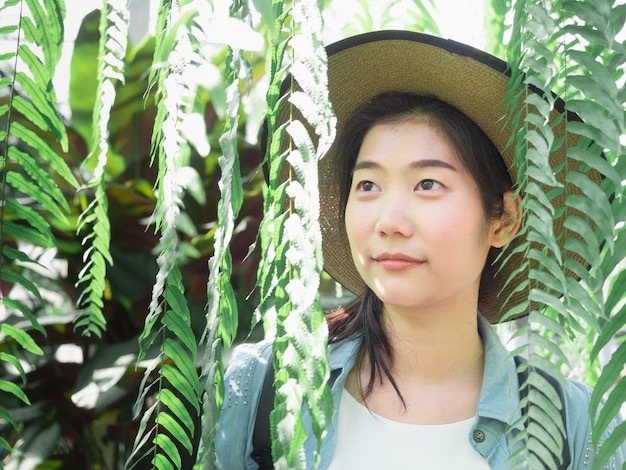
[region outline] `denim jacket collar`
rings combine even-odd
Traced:
[[[497,334],[489,323],[483,316],[478,315],[478,329],[483,341],[485,363],[483,379],[477,410],[477,417],[497,420],[507,425],[512,425],[517,422],[518,429],[523,429],[523,425],[518,421],[522,414],[519,409],[518,384],[514,361],[510,360],[509,353],[502,344]],[[340,398],[341,392],[344,387],[347,375],[354,365],[362,339],[361,335],[357,335],[351,338],[330,345],[330,355],[331,385],[336,404]]]

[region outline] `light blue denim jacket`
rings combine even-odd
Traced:
[[[507,429],[520,419],[518,384],[515,364],[492,327],[483,317],[479,315],[479,331],[483,340],[485,356],[484,375],[474,425],[468,437],[472,445],[487,461],[490,468],[499,470],[511,468],[513,464],[510,458],[518,448],[513,443],[522,425],[508,433]],[[253,429],[262,386],[271,355],[271,342],[264,341],[256,344],[242,344],[235,349],[225,377],[226,390],[224,403],[216,435],[217,467],[224,470],[257,469],[257,465],[251,457]],[[591,427],[588,411],[590,388],[580,383],[569,380],[569,393],[565,393],[565,403],[567,427],[571,458],[570,470],[590,470],[594,454],[591,442]],[[338,410],[341,395],[348,373],[353,366],[361,341],[360,336],[330,346],[331,385],[335,406],[335,411],[329,432],[322,445],[320,469],[326,469],[331,459],[336,439]],[[610,469],[621,469],[626,459],[626,442],[620,448],[604,468]],[[305,444],[308,466],[312,468],[315,440],[310,434]],[[615,419],[603,437],[602,442],[620,421]]]

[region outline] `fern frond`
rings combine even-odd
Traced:
[[[554,167],[549,155],[565,146],[565,142],[556,139],[553,129],[563,121],[564,115],[555,110],[556,96],[551,93],[559,84],[561,71],[558,56],[558,26],[552,4],[521,1],[515,3],[512,38],[507,48],[507,59],[511,65],[511,77],[506,101],[513,113],[510,124],[514,130],[522,124],[520,132],[515,132],[515,154],[513,163],[519,192],[523,195],[521,207],[524,218],[520,235],[524,241],[519,249],[525,253],[520,271],[530,280],[522,288],[528,293],[529,324],[527,333],[529,338],[526,350],[530,369],[529,380],[535,380],[528,394],[528,414],[523,413],[522,419],[527,425],[523,433],[524,446],[522,450],[532,468],[558,468],[565,435],[559,409],[562,405],[552,385],[531,369],[539,368],[556,377],[563,387],[565,379],[554,363],[560,362],[567,366],[569,362],[558,342],[547,339],[546,333],[558,325],[557,332],[566,333],[560,326],[568,321],[570,313],[563,299],[570,296],[564,269],[566,253],[561,247],[563,233],[555,231],[555,222],[564,219],[563,209],[557,209],[559,200],[564,197],[565,186],[558,176],[561,169]],[[541,95],[530,91],[520,92],[527,87],[546,91]],[[548,317],[546,310],[553,312]]]
[[[137,437],[135,448],[142,443],[149,449],[143,454],[158,468],[179,468],[183,461],[191,456],[199,441],[199,433],[195,432],[200,416],[200,377],[196,371],[197,349],[178,265],[183,255],[177,229],[183,213],[182,199],[185,189],[185,179],[180,178],[186,170],[187,161],[192,149],[205,157],[210,149],[204,128],[203,75],[201,71],[211,63],[211,57],[206,56],[206,42],[203,30],[209,22],[208,7],[200,1],[169,10],[159,9],[160,22],[167,28],[157,39],[154,61],[156,67],[151,82],[156,84],[157,112],[152,142],[152,159],[159,164],[156,184],[157,202],[153,219],[156,230],[161,232],[157,262],[159,268],[153,288],[150,309],[140,341],[140,358],[150,345],[160,342],[162,353],[158,364],[147,370],[142,383],[138,406],[147,394],[147,377],[154,371],[159,371],[157,399],[161,406],[156,414],[156,427],[152,429],[145,428]],[[145,413],[141,423],[147,423],[149,417]],[[154,436],[151,445],[147,436],[151,432]]]
[[[282,10],[283,6],[275,4],[274,16],[278,18],[276,34],[271,49],[271,74],[268,95],[267,134],[271,137],[269,147],[269,189],[265,192],[264,217],[260,232],[264,260],[259,268],[260,303],[259,312],[264,321],[266,336],[275,337],[274,350],[276,395],[275,408],[271,415],[272,445],[276,468],[301,468],[318,465],[320,447],[332,414],[332,397],[325,385],[329,374],[327,352],[327,331],[317,296],[321,266],[321,232],[318,224],[319,200],[317,181],[317,162],[326,152],[334,138],[334,115],[328,99],[325,50],[317,38],[321,37],[321,15],[315,2],[295,2],[291,10]],[[315,456],[305,456],[302,446],[307,436],[317,441]],[[295,87],[283,98],[280,94],[280,87],[288,71]],[[292,15],[292,37],[284,38],[286,14]],[[294,118],[279,126],[279,122],[291,113],[280,109],[294,110]],[[287,62],[285,52],[290,45],[294,63]],[[305,409],[311,421],[306,423],[302,414]],[[287,174],[292,177],[284,181]]]
[[[207,324],[201,340],[206,352],[203,361],[202,378],[205,385],[203,400],[204,405],[203,416],[204,468],[213,468],[215,464],[214,441],[216,424],[218,420],[224,394],[224,370],[222,358],[222,349],[230,346],[237,332],[238,320],[236,302],[230,280],[232,273],[232,260],[228,246],[232,238],[235,222],[243,203],[243,188],[241,179],[238,148],[238,118],[241,101],[240,90],[241,82],[251,75],[249,65],[244,58],[241,50],[230,47],[224,72],[227,106],[223,130],[219,139],[222,155],[218,160],[221,171],[219,185],[221,196],[218,205],[217,228],[214,237],[214,252],[208,263],[209,277],[207,281]],[[230,14],[232,18],[240,19],[247,16],[247,6],[241,5],[239,10],[231,9]]]
[[[618,85],[626,58],[623,48],[615,39],[616,31],[622,28],[626,14],[623,7],[614,14],[606,2],[585,2],[565,0],[539,3],[518,2],[509,52],[515,80],[522,76],[514,72],[518,68],[524,72],[524,82],[545,93],[530,100],[526,97],[522,108],[527,126],[518,136],[516,158],[519,185],[525,200],[526,222],[549,224],[547,230],[531,225],[526,228],[530,298],[539,305],[550,306],[541,313],[531,314],[530,323],[537,323],[539,336],[550,335],[555,325],[545,321],[548,316],[566,328],[553,337],[558,341],[531,341],[539,357],[552,357],[552,361],[569,366],[560,344],[576,331],[601,329],[591,353],[591,360],[626,326],[621,292],[615,296],[611,279],[620,280],[622,269],[615,257],[626,255],[620,222],[624,217],[623,204],[625,172],[617,157],[625,153],[619,137],[625,134],[624,96]],[[617,350],[595,384],[589,415],[598,417],[593,430],[594,444],[602,444],[593,468],[603,466],[619,444],[615,431],[607,441],[603,442],[624,399],[613,390],[618,374],[623,368],[625,358]],[[568,110],[576,113],[577,120],[563,113],[558,119],[563,120],[567,132],[565,140],[555,141],[545,123],[555,104],[554,91],[565,97]],[[550,153],[563,145],[566,149],[566,161],[561,167],[554,167],[547,159]],[[514,102],[516,84],[512,84],[507,101]],[[554,197],[564,201],[563,209],[555,210]],[[553,177],[559,174],[566,186],[555,185]],[[561,231],[552,233],[553,220],[563,226]],[[532,250],[531,243],[543,245],[544,250]],[[529,438],[529,451],[533,452],[535,445]]]
[[[46,214],[64,220],[68,205],[59,188],[61,181],[76,187],[78,182],[59,153],[68,151],[68,140],[64,125],[56,110],[56,98],[52,80],[62,50],[65,7],[63,1],[46,0],[42,2],[27,0],[18,12],[16,25],[0,26],[0,36],[11,35],[16,50],[3,54],[2,59],[13,61],[13,74],[0,80],[3,95],[6,99],[0,110],[1,127],[0,195],[0,244],[2,251],[0,258],[0,280],[20,287],[26,299],[0,298],[10,318],[24,316],[36,330],[45,335],[45,331],[38,322],[28,303],[29,299],[41,300],[42,296],[37,286],[30,278],[30,266],[38,262],[20,249],[13,249],[7,242],[19,242],[25,245],[54,246],[55,242]],[[0,326],[1,335],[15,341],[16,347],[40,356],[42,352],[26,330],[15,328],[7,321]],[[20,387],[13,383],[3,380],[0,384],[1,389],[28,405],[28,399]],[[19,3],[13,0],[0,4],[0,18],[6,18],[7,12]],[[0,360],[13,365],[17,359],[13,355],[3,354]],[[17,368],[24,379],[23,369]],[[15,427],[16,421],[8,419]]]
[[[0,327],[0,339],[4,344],[10,338],[25,351],[41,356],[44,353],[27,332],[8,323],[4,322]],[[32,404],[21,386],[12,381],[0,379],[0,391],[11,395],[27,406]],[[19,372],[23,386],[27,378],[23,368],[18,358],[12,354],[2,352],[0,355],[0,361],[14,366]],[[8,411],[2,409],[0,412],[0,419],[6,420],[14,429],[18,430],[18,424]],[[15,453],[15,451],[7,441],[2,439],[4,447],[7,452]],[[2,271],[2,279],[5,280],[6,271]]]
[[[78,234],[88,232],[83,238],[82,245],[88,247],[84,253],[85,266],[81,272],[76,286],[84,286],[78,302],[82,310],[75,326],[86,335],[94,334],[99,337],[106,326],[106,320],[102,312],[103,302],[102,297],[105,289],[107,266],[114,264],[110,252],[110,227],[108,215],[108,203],[105,188],[105,169],[109,149],[108,136],[108,127],[111,111],[116,97],[115,86],[116,81],[124,82],[124,60],[126,52],[129,21],[129,14],[126,0],[103,2],[100,20],[100,40],[98,60],[98,81],[96,101],[92,118],[93,128],[93,136],[92,153],[95,157],[96,163],[91,180],[85,183],[79,190],[86,192],[93,187],[93,199],[79,217]]]
[[[605,177],[600,185],[591,183],[585,174],[574,174],[576,184],[584,196],[577,196],[569,206],[582,213],[596,226],[594,236],[588,235],[595,244],[592,258],[585,259],[591,268],[586,284],[597,303],[595,324],[590,322],[591,327],[599,328],[599,333],[590,355],[592,362],[600,351],[618,338],[618,334],[626,330],[626,307],[620,299],[624,296],[619,284],[626,267],[616,258],[626,255],[624,244],[623,210],[625,170],[619,159],[626,153],[622,137],[626,135],[625,96],[619,84],[622,80],[626,61],[626,51],[616,38],[626,19],[626,8],[620,6],[615,10],[607,3],[565,1],[564,13],[574,19],[567,32],[574,33],[573,47],[565,53],[573,72],[565,80],[568,93],[576,98],[568,105],[582,120],[568,127],[572,132],[579,135],[583,144],[567,152],[569,157],[584,161],[584,168],[597,171]],[[603,367],[593,391],[590,407],[590,415],[595,418],[593,429],[594,449],[599,450],[593,468],[600,468],[610,461],[612,454],[626,439],[626,430],[613,430],[614,421],[626,399],[623,380],[619,383],[619,376],[626,363],[626,351],[623,342],[612,354],[608,362]],[[585,138],[594,140],[593,145],[587,144]]]

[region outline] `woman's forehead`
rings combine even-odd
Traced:
[[[408,169],[418,169],[426,167],[445,167],[458,170],[465,166],[459,154],[461,150],[455,145],[455,141],[438,125],[430,120],[416,118],[376,124],[367,131],[361,144],[352,169],[364,168],[362,161],[373,162],[378,161],[382,165],[389,159],[395,160],[402,156]],[[373,169],[372,164],[366,166]],[[356,163],[361,161],[361,165]]]

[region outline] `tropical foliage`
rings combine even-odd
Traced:
[[[128,42],[129,15],[127,1],[103,1],[100,9],[84,18],[72,55],[69,122],[59,112],[53,80],[65,42],[63,0],[7,0],[0,7],[0,36],[13,46],[0,52],[0,272],[2,301],[0,305],[0,457],[7,468],[63,467],[138,468],[214,468],[213,435],[224,393],[224,365],[233,342],[259,337],[258,321],[268,337],[275,338],[276,408],[271,416],[276,468],[306,468],[300,447],[304,439],[303,409],[310,415],[320,443],[332,412],[332,399],[325,385],[328,376],[325,324],[319,296],[335,288],[322,271],[315,164],[334,139],[333,112],[327,96],[324,41],[330,31],[339,36],[381,28],[398,27],[439,34],[437,2],[389,0],[374,13],[372,2],[354,0],[349,22],[341,23],[334,12],[348,4],[343,1],[160,1],[155,35],[136,45]],[[626,7],[607,0],[502,1],[487,1],[487,49],[512,64],[508,104],[515,112],[509,125],[525,124],[514,140],[518,188],[524,194],[525,240],[528,304],[511,306],[508,314],[530,313],[516,331],[530,367],[526,435],[530,468],[557,468],[549,450],[563,431],[553,390],[533,368],[571,375],[593,386],[594,445],[624,404],[626,381],[620,380],[626,361],[626,318],[625,157],[624,69],[626,50],[621,34],[626,18]],[[626,426],[621,424],[598,450],[597,469],[626,438]],[[546,118],[556,113],[569,138],[556,140]],[[269,150],[263,155],[255,141],[265,112]],[[563,168],[554,168],[547,156],[561,147],[568,152]],[[278,115],[292,109],[300,116],[278,126]],[[571,192],[554,177],[561,169],[576,190]],[[519,93],[522,83],[545,93]],[[281,86],[288,76],[292,85],[284,96]],[[555,210],[555,200],[565,200],[565,210]],[[269,168],[265,185],[260,163]],[[566,119],[566,112],[576,113],[580,119]],[[563,110],[550,90],[564,100]]]

